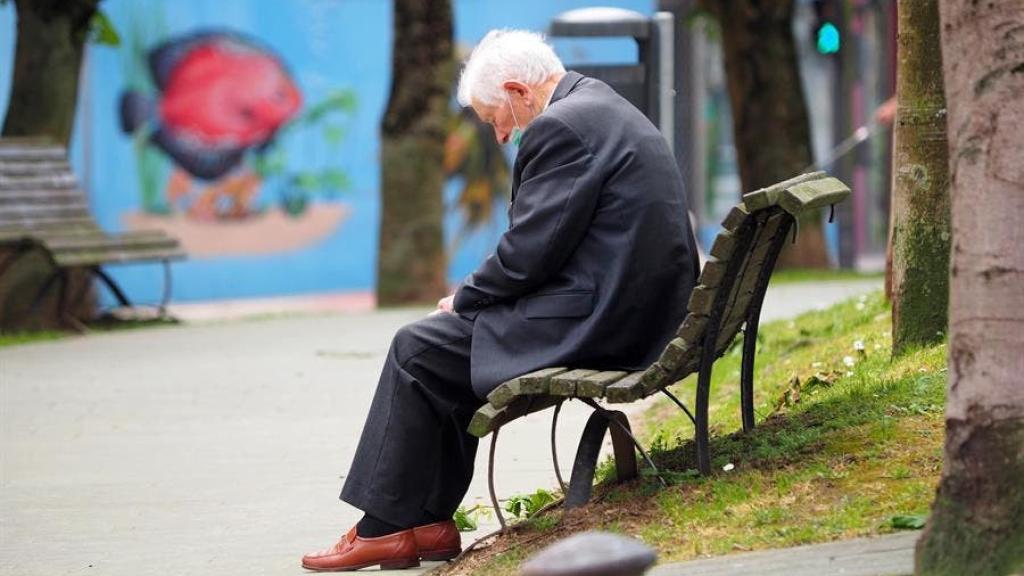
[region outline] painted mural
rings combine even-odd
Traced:
[[[108,231],[160,229],[182,240],[190,257],[173,265],[175,302],[323,293],[368,293],[374,289],[380,212],[380,124],[390,89],[392,2],[383,0],[104,0],[103,8],[121,37],[120,47],[89,45],[83,68],[71,159],[98,223]],[[449,254],[449,281],[458,282],[492,252],[506,225],[513,149],[496,144],[491,128],[455,104],[453,97],[451,122],[445,148],[445,231]],[[512,11],[502,0],[453,0],[456,40],[463,54],[493,27],[520,27],[543,31],[557,13],[593,4],[593,0],[520,0]],[[633,62],[635,42],[615,39],[554,40],[556,51],[570,62]],[[110,273],[138,302],[158,301],[164,285],[160,267],[149,265],[110,266]],[[14,6],[0,2],[0,112],[6,109],[15,36]],[[652,14],[654,0],[601,0],[607,4]]]
[[[120,125],[123,132],[135,138],[135,151],[140,167],[141,211],[122,216],[129,229],[160,229],[179,239],[191,257],[205,257],[229,254],[262,254],[299,249],[327,237],[341,222],[349,210],[338,202],[311,203],[314,196],[335,197],[349,185],[345,172],[330,166],[317,171],[296,172],[288,169],[286,150],[276,144],[278,134],[291,129],[321,134],[328,143],[342,139],[342,128],[330,123],[331,116],[351,113],[355,102],[351,92],[339,92],[303,110],[303,93],[278,55],[264,43],[236,31],[219,29],[195,31],[166,39],[146,50],[145,60],[152,91],[129,85],[120,97]],[[165,172],[153,163],[154,149],[172,166],[165,179],[148,172]],[[130,54],[134,61],[141,61],[138,54]]]

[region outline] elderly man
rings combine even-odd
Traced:
[[[465,432],[472,415],[490,391],[503,381],[538,368],[555,365],[636,370],[649,366],[680,324],[698,270],[681,177],[664,138],[646,117],[602,82],[567,71],[540,35],[524,31],[491,31],[474,50],[463,70],[458,99],[493,127],[498,142],[518,145],[508,226],[496,249],[429,317],[400,329],[394,339],[341,498],[366,514],[333,548],[303,557],[303,567],[316,570],[347,570],[378,565],[385,569],[416,566],[420,561],[453,558],[462,549],[452,516],[469,487],[478,440]]]

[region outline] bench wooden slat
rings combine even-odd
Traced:
[[[0,174],[7,176],[32,176],[42,174],[65,173],[71,173],[71,167],[65,160],[52,160],[34,161],[28,160],[14,159],[0,161]]]
[[[488,403],[483,405],[474,415],[468,428],[469,433],[477,437],[482,437],[510,421],[534,412],[543,410],[562,402],[565,398],[546,395],[542,396],[520,396],[511,404],[502,408],[496,408]]]
[[[47,239],[43,242],[46,247],[55,252],[93,251],[112,250],[128,250],[136,248],[176,248],[178,244],[176,240],[161,233],[128,233],[120,236],[108,236],[100,234],[80,235],[71,235]]]
[[[79,191],[73,188],[67,189],[43,189],[21,190],[0,190],[0,210],[3,210],[4,205],[15,204],[54,204],[83,203],[84,199]]]
[[[750,212],[742,201],[737,205],[733,206],[730,211],[723,220],[721,224],[724,229],[730,232],[737,232],[750,217]]]
[[[779,195],[778,205],[791,214],[797,215],[804,211],[819,208],[840,202],[850,193],[849,188],[838,179],[829,177],[813,180],[788,187]]]
[[[509,404],[518,396],[530,394],[545,394],[548,390],[548,381],[552,376],[566,372],[569,369],[562,367],[548,368],[539,370],[514,378],[499,385],[487,395],[487,400],[495,407],[503,407]]]
[[[689,342],[681,338],[675,338],[667,345],[658,362],[665,370],[674,375],[677,380],[680,376],[675,376],[677,372],[689,365],[694,359],[699,357],[702,348],[695,342]]]
[[[17,147],[0,144],[0,161],[14,160],[21,161],[58,161],[66,159],[66,154],[62,148],[53,146],[45,147]]]
[[[549,389],[548,393],[553,395],[562,396],[572,396],[575,394],[577,385],[579,381],[598,372],[597,370],[585,369],[576,369],[554,376],[550,380]]]
[[[717,235],[708,254],[720,261],[728,261],[735,250],[738,238],[733,233],[725,231]]]
[[[703,269],[699,277],[699,284],[710,288],[714,288],[720,285],[726,271],[728,264],[713,257],[707,260]]]
[[[172,260],[178,260],[187,257],[184,251],[177,247],[172,249],[168,248],[139,249],[112,251],[78,251],[67,253],[60,253],[54,254],[54,262],[61,267],[70,267],[93,266],[111,263],[121,263]]]
[[[704,333],[708,321],[708,317],[690,313],[686,316],[677,333],[678,337],[692,343],[697,344]]]
[[[610,403],[626,403],[635,401],[643,396],[643,388],[640,380],[645,372],[632,372],[616,382],[608,386],[605,390],[605,398]]]
[[[692,290],[687,309],[690,313],[705,316],[709,315],[713,305],[717,293],[717,289],[701,285],[699,285]]]
[[[641,377],[641,384],[644,394],[648,395],[660,389],[669,385],[673,382],[670,374],[657,361],[647,369],[643,373]]]
[[[0,172],[0,189],[12,190],[17,189],[44,188],[73,188],[77,187],[77,181],[73,175],[69,173],[61,174],[54,174],[23,176],[13,176]]]
[[[606,388],[611,385],[627,376],[630,373],[623,371],[601,371],[586,377],[577,381],[576,388],[576,397],[600,398],[604,396]]]
[[[25,205],[19,206],[14,209],[6,209],[0,210],[0,228],[7,227],[12,227],[16,224],[24,224],[20,227],[31,229],[31,224],[39,220],[52,221],[58,221],[62,219],[79,219],[89,216],[87,207],[84,203],[77,205],[57,206],[35,205]]]
[[[768,187],[757,190],[743,195],[742,199],[745,206],[752,212],[777,205],[781,192],[793,186],[809,181],[819,179],[825,177],[825,172],[819,171],[818,172],[806,173]]]

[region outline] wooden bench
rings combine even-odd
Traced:
[[[753,376],[759,318],[763,299],[778,255],[794,227],[797,217],[804,211],[833,205],[847,198],[850,190],[841,182],[820,172],[806,174],[745,195],[742,202],[731,210],[722,223],[724,230],[716,237],[688,304],[688,312],[674,340],[670,341],[657,362],[642,372],[600,371],[571,366],[547,368],[514,378],[493,390],[471,421],[468,432],[480,438],[492,434],[488,477],[493,505],[501,525],[505,526],[494,491],[494,452],[500,427],[529,413],[555,407],[552,423],[552,454],[556,475],[566,495],[565,507],[583,506],[589,499],[598,453],[606,431],[611,430],[618,480],[635,477],[637,469],[634,445],[657,473],[653,463],[630,432],[628,420],[622,412],[609,410],[597,403],[600,398],[609,404],[632,402],[660,392],[672,399],[694,422],[698,468],[702,474],[710,473],[708,402],[712,367],[715,360],[727,351],[737,334],[744,333],[740,385],[743,430],[754,428]],[[559,410],[565,399],[576,398],[595,409],[583,432],[568,488],[560,475],[554,441]],[[694,413],[667,390],[668,386],[697,371],[698,375]]]
[[[161,232],[145,231],[110,234],[102,231],[89,212],[87,201],[68,162],[66,150],[42,139],[0,139],[0,248],[5,248],[6,257],[0,257],[0,280],[20,257],[41,248],[53,270],[44,282],[29,311],[34,311],[44,296],[57,283],[59,287],[58,308],[59,318],[75,327],[82,327],[78,321],[67,314],[67,305],[76,300],[67,293],[69,271],[81,268],[92,273],[108,287],[123,307],[131,305],[121,288],[101,267],[108,264],[159,261],[165,263],[164,294],[159,308],[162,315],[170,294],[170,261],[184,258],[185,254],[176,240]]]

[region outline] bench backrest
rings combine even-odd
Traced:
[[[99,228],[90,213],[87,201],[68,162],[64,148],[40,139],[0,138],[0,243],[15,242],[50,233],[69,234],[98,232]]]
[[[802,175],[745,195],[742,202],[733,208],[722,223],[723,230],[715,239],[688,305],[688,313],[677,333],[677,338],[670,342],[660,359],[645,371],[641,379],[641,395],[649,395],[698,370],[704,346],[708,338],[714,338],[714,359],[724,354],[739,331],[750,318],[758,316],[762,298],[777,258],[796,220],[805,211],[835,204],[845,199],[850,191],[842,182],[821,172]]]

